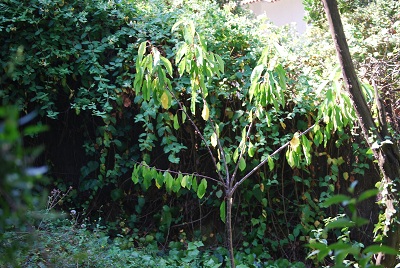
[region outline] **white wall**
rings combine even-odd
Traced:
[[[261,1],[250,4],[244,5],[249,7],[249,9],[253,11],[255,15],[259,16],[265,13],[268,18],[278,26],[280,26],[294,22],[296,23],[298,32],[303,33],[307,26],[303,19],[305,13],[303,5],[301,0],[281,0],[271,3],[272,2]]]

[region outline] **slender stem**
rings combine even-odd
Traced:
[[[230,259],[231,267],[233,268],[237,267],[235,265],[234,253],[233,246],[233,240],[232,221],[232,211],[233,199],[232,195],[228,194],[226,203],[227,205],[226,210],[227,208],[226,215],[226,225],[227,239],[227,243]]]

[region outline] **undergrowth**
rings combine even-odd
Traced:
[[[203,242],[199,241],[170,242],[168,246],[164,248],[157,243],[151,235],[139,238],[131,236],[118,235],[112,239],[107,233],[107,227],[99,224],[92,226],[82,223],[78,225],[72,212],[69,217],[64,213],[53,219],[48,218],[42,226],[29,232],[20,232],[14,231],[6,232],[0,247],[0,256],[4,254],[6,248],[16,242],[22,247],[14,253],[14,261],[12,265],[4,262],[5,258],[0,258],[0,267],[134,267],[225,267],[228,262],[228,251],[222,247],[213,248],[204,246]],[[257,258],[253,255],[242,252],[237,252],[236,257],[239,267],[305,267],[304,263],[291,263],[287,260],[282,259],[276,261]]]

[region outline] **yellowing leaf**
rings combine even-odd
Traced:
[[[348,180],[349,176],[348,172],[344,172],[343,174],[343,178],[346,180]]]
[[[168,109],[170,104],[168,94],[165,92],[164,92],[161,97],[161,102],[162,106],[164,109]]]
[[[203,108],[202,113],[202,117],[206,122],[209,118],[209,109],[206,103],[205,102]]]
[[[294,152],[300,144],[299,135],[298,133],[295,133],[291,141],[290,142],[290,147],[291,147]]]
[[[280,122],[281,125],[283,129],[286,129],[286,124],[284,122]]]
[[[211,136],[211,145],[214,147],[218,146],[217,145],[217,134],[214,132]]]

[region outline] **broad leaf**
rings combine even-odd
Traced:
[[[226,204],[225,200],[221,203],[220,208],[220,216],[221,220],[225,223],[226,221]]]
[[[207,181],[206,179],[202,179],[201,182],[198,187],[197,192],[197,196],[201,199],[205,194],[207,186]]]

